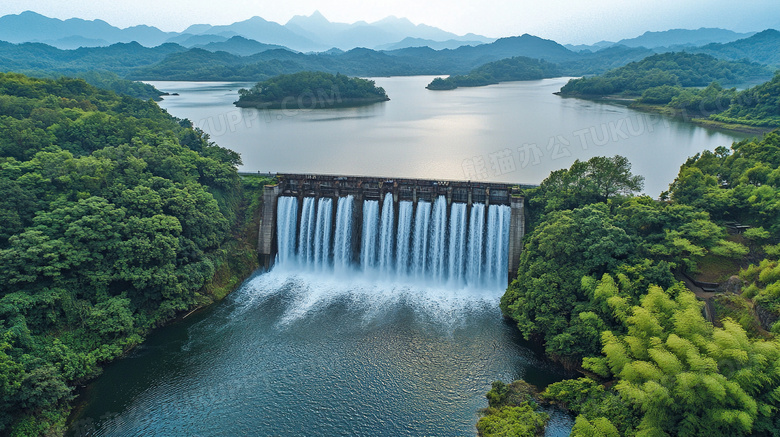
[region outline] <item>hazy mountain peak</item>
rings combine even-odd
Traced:
[[[315,10],[309,17],[311,19],[316,19],[325,21],[329,21],[319,10]]]
[[[288,19],[288,24],[291,22],[307,21],[308,22],[324,22],[331,23],[319,10],[315,10],[311,15],[294,15],[289,21]]]
[[[117,42],[127,42],[136,40],[145,45],[158,45],[171,37],[174,33],[166,33],[154,27],[144,26],[135,26],[125,29],[121,29],[99,19],[89,20],[78,18],[70,18],[66,20],[50,18],[32,11],[26,11],[16,15],[7,15],[0,18],[0,40],[18,43],[36,41],[45,41],[62,48],[72,48],[75,44],[91,46]]]
[[[680,46],[699,46],[711,43],[727,43],[751,36],[754,33],[738,33],[730,30],[718,28],[702,28],[696,29],[673,29],[662,31],[647,31],[638,37],[620,40],[616,43],[630,47],[643,47],[650,48]]]
[[[212,25],[206,24],[195,24],[188,26],[185,30],[180,33],[185,34],[191,34],[195,35],[205,33],[209,31],[212,27]]]
[[[389,16],[372,23],[360,21],[351,24],[331,22],[318,9],[308,16],[300,15],[292,17],[285,26],[257,16],[227,25],[193,24],[181,32],[164,32],[155,27],[141,25],[120,29],[101,20],[87,20],[72,18],[64,21],[47,17],[32,11],[26,11],[18,15],[8,15],[0,18],[0,40],[16,42],[46,41],[63,48],[71,48],[77,45],[104,45],[108,43],[136,41],[146,46],[155,46],[168,41],[185,42],[190,46],[222,41],[212,37],[189,40],[192,35],[216,35],[228,38],[237,35],[265,44],[275,44],[302,51],[322,50],[332,47],[346,49],[394,44],[407,38],[416,38],[438,43],[447,43],[447,47],[457,45],[456,41],[479,42],[489,42],[493,40],[477,35],[460,36],[425,24],[415,24],[405,17]]]
[[[259,16],[254,16],[242,22],[238,22],[233,24],[242,23],[270,23],[270,22]]]

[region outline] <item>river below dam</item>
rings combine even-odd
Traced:
[[[524,342],[515,327],[503,321],[497,303],[504,290],[452,289],[382,281],[353,274],[309,273],[277,266],[272,272],[255,275],[221,303],[157,331],[127,357],[112,364],[83,394],[84,405],[71,428],[71,435],[122,436],[160,436],[267,435],[462,436],[475,434],[479,410],[488,406],[484,396],[494,379],[508,381],[521,378],[540,387],[569,376]],[[554,410],[547,436],[567,436],[573,419]]]

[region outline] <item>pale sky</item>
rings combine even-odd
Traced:
[[[416,24],[424,23],[458,34],[475,33],[491,37],[511,36],[527,33],[565,43],[576,44],[635,37],[647,30],[657,31],[678,28],[720,27],[742,32],[773,28],[780,29],[780,2],[775,0],[661,0],[644,2],[615,0],[398,0],[220,0],[135,0],[131,1],[81,0],[1,0],[0,15],[17,14],[28,9],[50,17],[65,18],[101,19],[120,28],[141,24],[154,26],[166,31],[181,31],[191,24],[228,24],[257,15],[284,25],[293,15],[309,15],[318,9],[328,20],[338,22],[375,21],[390,15],[407,18]]]

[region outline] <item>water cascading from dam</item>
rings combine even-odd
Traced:
[[[506,287],[507,278],[510,207],[503,205],[467,204],[454,201],[450,206],[444,196],[439,196],[432,203],[424,200],[394,202],[393,195],[388,192],[382,200],[366,200],[360,203],[351,196],[341,197],[337,199],[304,197],[300,206],[298,198],[285,196],[279,198],[277,206],[277,264],[316,271],[350,272],[400,280],[416,280],[454,288],[471,287],[496,289]],[[357,209],[362,213],[362,219],[358,218]],[[352,242],[357,240],[359,249]]]

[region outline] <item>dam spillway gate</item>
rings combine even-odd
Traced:
[[[503,287],[516,276],[525,230],[524,201],[520,187],[507,184],[460,181],[451,181],[306,174],[277,174],[278,184],[265,186],[258,245],[261,263],[267,270],[275,263],[296,263],[311,269],[373,272],[378,274],[428,278],[438,283],[459,286]]]

